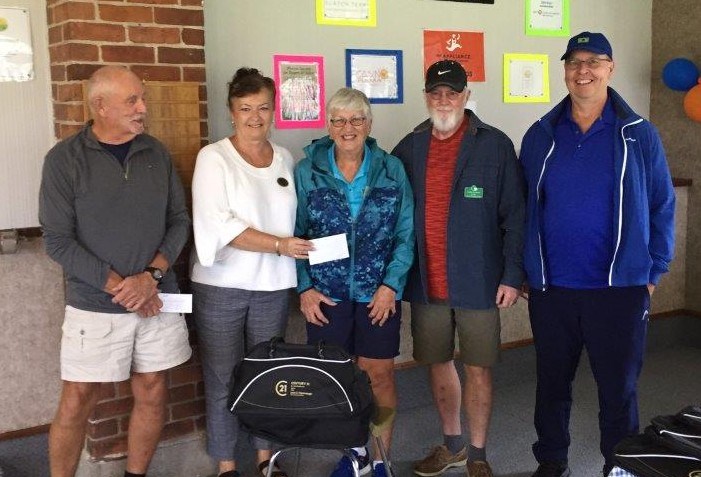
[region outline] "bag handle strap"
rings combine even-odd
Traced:
[[[268,355],[270,359],[274,358],[275,353],[276,349],[276,346],[281,343],[285,343],[283,337],[277,336],[272,338],[271,338],[269,342],[269,350]]]
[[[268,345],[268,355],[269,359],[273,359],[275,357],[277,345],[285,342],[283,337],[276,336],[270,339]],[[324,340],[319,340],[317,343],[317,356],[321,359],[326,359],[325,352],[326,344]]]

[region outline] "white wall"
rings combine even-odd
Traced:
[[[60,266],[45,256],[42,239],[29,239],[23,243],[18,253],[9,255],[0,255],[0,275],[3,279],[0,283],[0,320],[3,330],[0,338],[0,433],[39,426],[51,422],[59,399],[61,389],[59,353],[64,306],[64,291],[63,274]]]
[[[0,117],[0,229],[38,227],[38,194],[44,155],[54,143],[53,118],[48,51],[48,33],[45,0],[0,0],[0,7],[21,7],[29,10],[34,54],[34,79],[26,82],[0,82],[0,103],[2,110]]]
[[[567,38],[527,37],[524,32],[524,0],[497,0],[494,5],[473,4],[430,0],[377,0],[377,28],[363,28],[317,25],[315,21],[315,2],[311,0],[210,0],[205,2],[205,48],[209,107],[210,140],[214,141],[231,133],[226,104],[226,84],[239,66],[257,67],[272,77],[272,55],[277,54],[311,54],[324,56],[327,97],[345,84],[345,48],[403,49],[404,71],[404,104],[373,105],[373,134],[384,149],[390,149],[409,131],[426,116],[422,96],[423,81],[422,30],[484,31],[486,83],[470,83],[473,99],[477,101],[477,113],[484,120],[504,130],[519,149],[522,136],[529,125],[546,112],[566,94],[560,57],[565,49]],[[616,69],[612,84],[641,115],[648,117],[650,90],[651,21],[652,0],[571,0],[571,34],[586,30],[604,32],[612,43]],[[504,53],[528,53],[549,54],[552,102],[527,106],[502,103],[502,62]],[[326,131],[297,129],[274,131],[273,139],[291,150],[296,157],[301,157],[303,146]]]

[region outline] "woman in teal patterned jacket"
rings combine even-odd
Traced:
[[[389,448],[396,397],[393,370],[393,358],[399,354],[399,333],[401,317],[400,300],[414,256],[413,195],[401,161],[379,148],[375,140],[369,137],[372,121],[369,101],[361,91],[343,87],[327,103],[328,134],[305,148],[306,157],[296,166],[295,179],[298,201],[295,235],[313,239],[345,233],[350,257],[314,265],[298,260],[297,267],[301,309],[307,321],[308,343],[315,343],[321,340],[339,345],[358,357],[358,365],[368,372],[385,431],[382,437],[386,448]],[[354,449],[365,472],[373,465],[373,476],[385,476],[385,470],[379,459],[372,464],[365,448]],[[333,477],[351,475],[349,458],[344,457],[332,473]]]

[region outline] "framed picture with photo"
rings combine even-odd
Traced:
[[[325,124],[324,112],[325,98],[324,69],[323,56],[318,56],[274,55],[274,77],[277,91],[276,112],[275,110],[276,125],[277,129],[311,128],[323,128]]]

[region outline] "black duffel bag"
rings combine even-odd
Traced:
[[[647,427],[645,432],[657,439],[659,443],[679,452],[683,454],[701,459],[701,428],[695,427],[680,420],[675,416],[657,416],[651,420],[652,425]]]
[[[701,406],[692,405],[686,407],[677,413],[676,418],[680,421],[700,431],[701,431]]]
[[[287,446],[326,448],[344,448],[362,446],[367,442],[370,421],[374,408],[370,384],[366,373],[358,368],[350,356],[340,347],[321,343],[317,346],[285,343],[280,337],[254,346],[233,372],[228,407],[231,412],[236,414],[242,427],[253,435]]]
[[[625,438],[616,445],[614,452],[614,461],[615,465],[639,477],[694,477],[701,476],[701,459],[686,455],[661,444],[648,433]]]

